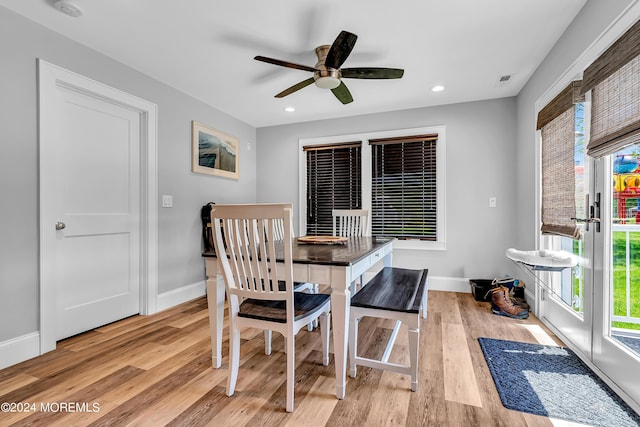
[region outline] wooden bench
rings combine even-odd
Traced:
[[[351,298],[351,305],[349,329],[349,348],[350,376],[355,378],[358,365],[401,373],[411,376],[411,390],[416,392],[418,383],[418,354],[420,314],[426,318],[427,302],[427,278],[428,270],[415,270],[390,267],[384,267],[366,286]],[[396,320],[396,324],[390,338],[383,356],[378,360],[357,356],[358,324],[361,318],[366,316]],[[402,322],[408,325],[410,365],[401,365],[388,362],[389,357]]]

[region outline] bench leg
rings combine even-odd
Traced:
[[[410,364],[411,374],[411,390],[415,392],[418,386],[418,361],[419,333],[419,328],[409,327],[408,331]]]
[[[270,330],[264,330],[265,350],[265,355],[271,355],[272,351],[272,331]]]
[[[349,372],[350,377],[355,378],[357,370],[356,361],[357,351],[358,329],[359,319],[355,317],[353,312],[355,310],[352,306],[351,318],[349,324],[349,364],[350,369]]]

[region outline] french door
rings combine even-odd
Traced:
[[[578,128],[576,134],[576,211],[579,221],[596,218],[579,224],[583,239],[578,240],[556,237],[542,237],[542,248],[562,249],[577,255],[581,261],[572,269],[540,275],[540,317],[557,331],[565,342],[588,359],[628,396],[640,406],[640,166],[640,146],[632,146],[612,155],[596,160],[585,156]]]
[[[594,164],[585,154],[585,144],[588,133],[588,111],[583,104],[577,104],[575,110],[574,169],[576,212],[581,239],[575,240],[566,237],[546,236],[541,237],[541,248],[566,251],[575,254],[579,261],[576,267],[553,272],[538,272],[540,310],[538,315],[545,321],[551,324],[571,347],[590,357],[591,356],[593,315],[592,315],[594,271],[593,259],[595,224],[587,221],[591,214],[590,209],[593,205],[589,194],[595,194],[595,180],[596,172]]]
[[[594,302],[593,311],[594,316],[592,358],[595,365],[636,402],[640,404],[640,199],[640,146],[636,145],[629,147],[595,162],[597,170],[603,178],[596,182],[596,191],[601,192],[603,208],[601,232],[595,234],[594,245],[595,284],[593,295]]]

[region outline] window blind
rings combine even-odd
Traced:
[[[575,143],[575,109],[573,106],[559,115],[542,127],[542,220],[541,233],[558,235],[580,240],[581,234],[576,224],[575,163],[574,149]]]
[[[333,231],[332,209],[361,209],[362,204],[361,183],[361,141],[350,143],[302,147],[306,151],[307,163],[307,235],[331,235]]]
[[[587,154],[593,157],[599,157],[611,154],[629,145],[640,142],[640,21],[638,21],[608,49],[585,70],[583,78],[584,84],[583,93],[591,89],[591,121],[590,138],[587,148]]]
[[[412,238],[433,241],[437,241],[437,208],[436,155],[437,133],[399,138],[370,140],[372,161],[372,199],[371,220],[372,232],[374,236],[404,238]]]

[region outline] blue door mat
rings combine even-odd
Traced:
[[[596,426],[635,427],[640,426],[640,416],[621,399],[570,350],[566,348],[486,338],[477,338],[480,344],[501,400],[506,408],[537,415]]]

